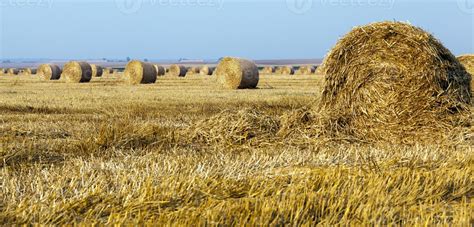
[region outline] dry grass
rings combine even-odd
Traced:
[[[468,226],[473,222],[474,173],[473,128],[459,134],[453,144],[418,144],[407,146],[385,143],[373,145],[352,141],[346,138],[325,137],[317,133],[322,115],[312,108],[319,105],[323,86],[322,78],[311,76],[261,76],[258,90],[216,90],[212,77],[198,77],[182,79],[165,77],[158,83],[145,86],[128,86],[118,80],[121,74],[105,78],[93,78],[90,84],[70,84],[59,81],[38,81],[34,76],[0,77],[0,222],[6,224],[44,223],[51,224],[81,223],[86,224],[225,225],[335,225],[391,224],[398,225],[443,225]]]

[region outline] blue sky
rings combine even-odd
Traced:
[[[385,20],[407,21],[432,33],[438,38],[455,54],[474,53],[474,0],[436,0],[432,1],[386,0],[264,0],[257,1],[241,0],[130,0],[73,1],[59,0],[0,0],[0,58],[32,58],[77,59],[113,58],[162,59],[193,58],[213,59],[228,55],[257,59],[320,58],[346,33],[354,26]]]

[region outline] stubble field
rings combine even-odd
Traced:
[[[98,78],[87,84],[67,84],[61,81],[45,82],[33,76],[0,76],[0,223],[32,223],[62,224],[72,222],[110,224],[133,223],[213,225],[220,224],[276,225],[351,224],[435,224],[472,225],[474,218],[474,178],[473,127],[451,144],[414,144],[410,145],[372,144],[340,138],[336,139],[318,138],[310,129],[319,121],[314,109],[318,106],[323,83],[323,76],[262,76],[257,90],[228,90],[217,88],[212,77],[173,78],[159,77],[157,84],[133,86],[120,83],[120,75]]]

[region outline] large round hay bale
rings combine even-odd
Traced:
[[[37,70],[37,74],[41,79],[46,80],[56,80],[60,79],[62,72],[59,66],[50,64],[43,64],[39,66]]]
[[[169,69],[169,73],[168,74],[173,77],[185,77],[187,73],[187,71],[186,67],[179,65],[171,65]]]
[[[217,67],[216,72],[217,78],[223,87],[231,89],[241,89],[256,88],[258,84],[259,80],[259,73],[257,65],[253,62],[245,59],[229,57],[224,57],[219,63]]]
[[[102,77],[103,75],[104,70],[103,67],[93,64],[90,64],[92,71],[92,77]]]
[[[156,72],[157,70],[157,76],[164,76],[166,73],[166,69],[162,66],[154,64],[156,65],[154,65]]]
[[[383,140],[393,142],[419,141],[425,138],[432,141],[435,135],[445,136],[448,129],[457,117],[466,116],[471,97],[471,90],[470,86],[471,78],[451,52],[430,34],[421,29],[406,23],[396,22],[380,22],[361,27],[356,27],[339,41],[324,60],[325,83],[322,96],[322,110],[332,117],[330,126],[339,132],[343,131],[355,136],[359,139],[377,141]]]
[[[83,62],[71,61],[64,66],[62,76],[60,77],[64,78],[66,82],[71,83],[84,83],[89,82],[92,78],[92,68],[90,64],[86,62]]]
[[[7,72],[5,69],[1,68],[0,69],[0,75],[5,75]]]
[[[474,75],[474,55],[461,55],[463,56],[458,56],[457,58],[465,68],[467,71],[467,72],[471,74],[471,79]],[[471,80],[471,90],[473,89],[474,85],[474,81],[472,78]]]
[[[8,70],[8,74],[11,75],[18,75],[20,72],[20,70],[16,68],[9,68]]]
[[[124,72],[124,76],[126,81],[130,84],[146,84],[155,83],[157,79],[157,73],[156,69],[154,65],[150,63],[133,60],[128,63]]]
[[[202,66],[199,70],[199,74],[205,76],[207,76],[212,75],[215,70],[215,68],[214,67],[210,67],[206,65],[204,66]]]

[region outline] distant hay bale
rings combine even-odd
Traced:
[[[7,70],[6,69],[0,68],[0,75],[4,75],[7,74]]]
[[[259,80],[259,73],[257,65],[253,62],[245,59],[229,57],[224,57],[219,63],[216,70],[217,79],[223,87],[231,89],[241,89],[256,88],[258,84]]]
[[[301,66],[295,73],[295,74],[302,75],[310,75],[314,73],[316,68],[313,66]]]
[[[262,70],[262,74],[271,74],[275,73],[275,67],[271,66],[265,66]]]
[[[186,67],[179,65],[171,65],[169,69],[169,73],[168,74],[173,77],[185,77],[187,73],[187,71]]]
[[[92,68],[90,64],[86,62],[83,62],[71,61],[64,66],[63,72],[61,76],[66,82],[71,83],[85,83],[89,82],[92,78]]]
[[[204,66],[202,66],[199,70],[199,74],[204,76],[208,76],[212,75],[215,70],[215,68],[214,67],[210,67],[206,65]]]
[[[39,66],[37,70],[37,74],[41,79],[46,80],[56,80],[60,79],[62,72],[59,66],[50,64],[43,64]]]
[[[460,62],[465,68],[467,71],[467,72],[471,74],[471,91],[472,90],[474,86],[474,81],[472,78],[473,76],[474,78],[474,55],[461,55],[463,56],[458,56],[457,58]]]
[[[163,66],[157,65],[155,64],[154,66],[157,72],[157,76],[164,76],[166,72],[166,70]]]
[[[370,141],[388,141],[398,143],[418,142],[425,140],[433,142],[438,138],[446,138],[446,132],[462,122],[466,122],[465,117],[470,114],[468,106],[471,99],[470,76],[452,54],[435,37],[421,29],[406,23],[396,22],[380,22],[361,27],[356,27],[339,41],[324,60],[325,80],[321,102],[323,112],[332,118],[327,124],[334,131],[347,133],[359,140]]]
[[[92,71],[92,77],[102,77],[103,75],[103,71],[104,73],[103,67],[93,64],[90,64]]]
[[[8,74],[11,75],[18,75],[20,72],[20,70],[16,68],[9,68],[8,70]]]
[[[278,68],[277,66],[274,73],[280,75],[282,74],[283,68],[282,66],[278,66]]]
[[[294,75],[295,73],[295,71],[293,67],[289,66],[285,66],[281,67],[281,69],[280,73],[283,75]]]
[[[124,72],[124,76],[126,81],[130,84],[148,84],[155,83],[157,79],[157,72],[155,66],[152,64],[147,62],[143,62],[135,60],[133,60],[128,63]]]
[[[189,67],[188,66],[186,75],[189,76],[187,75],[192,75],[199,74],[199,68],[197,67]]]
[[[113,74],[113,69],[109,67],[108,67],[104,69],[103,70],[103,76],[109,75]]]
[[[37,69],[27,68],[26,67],[25,72],[27,75],[32,75],[37,74]]]

